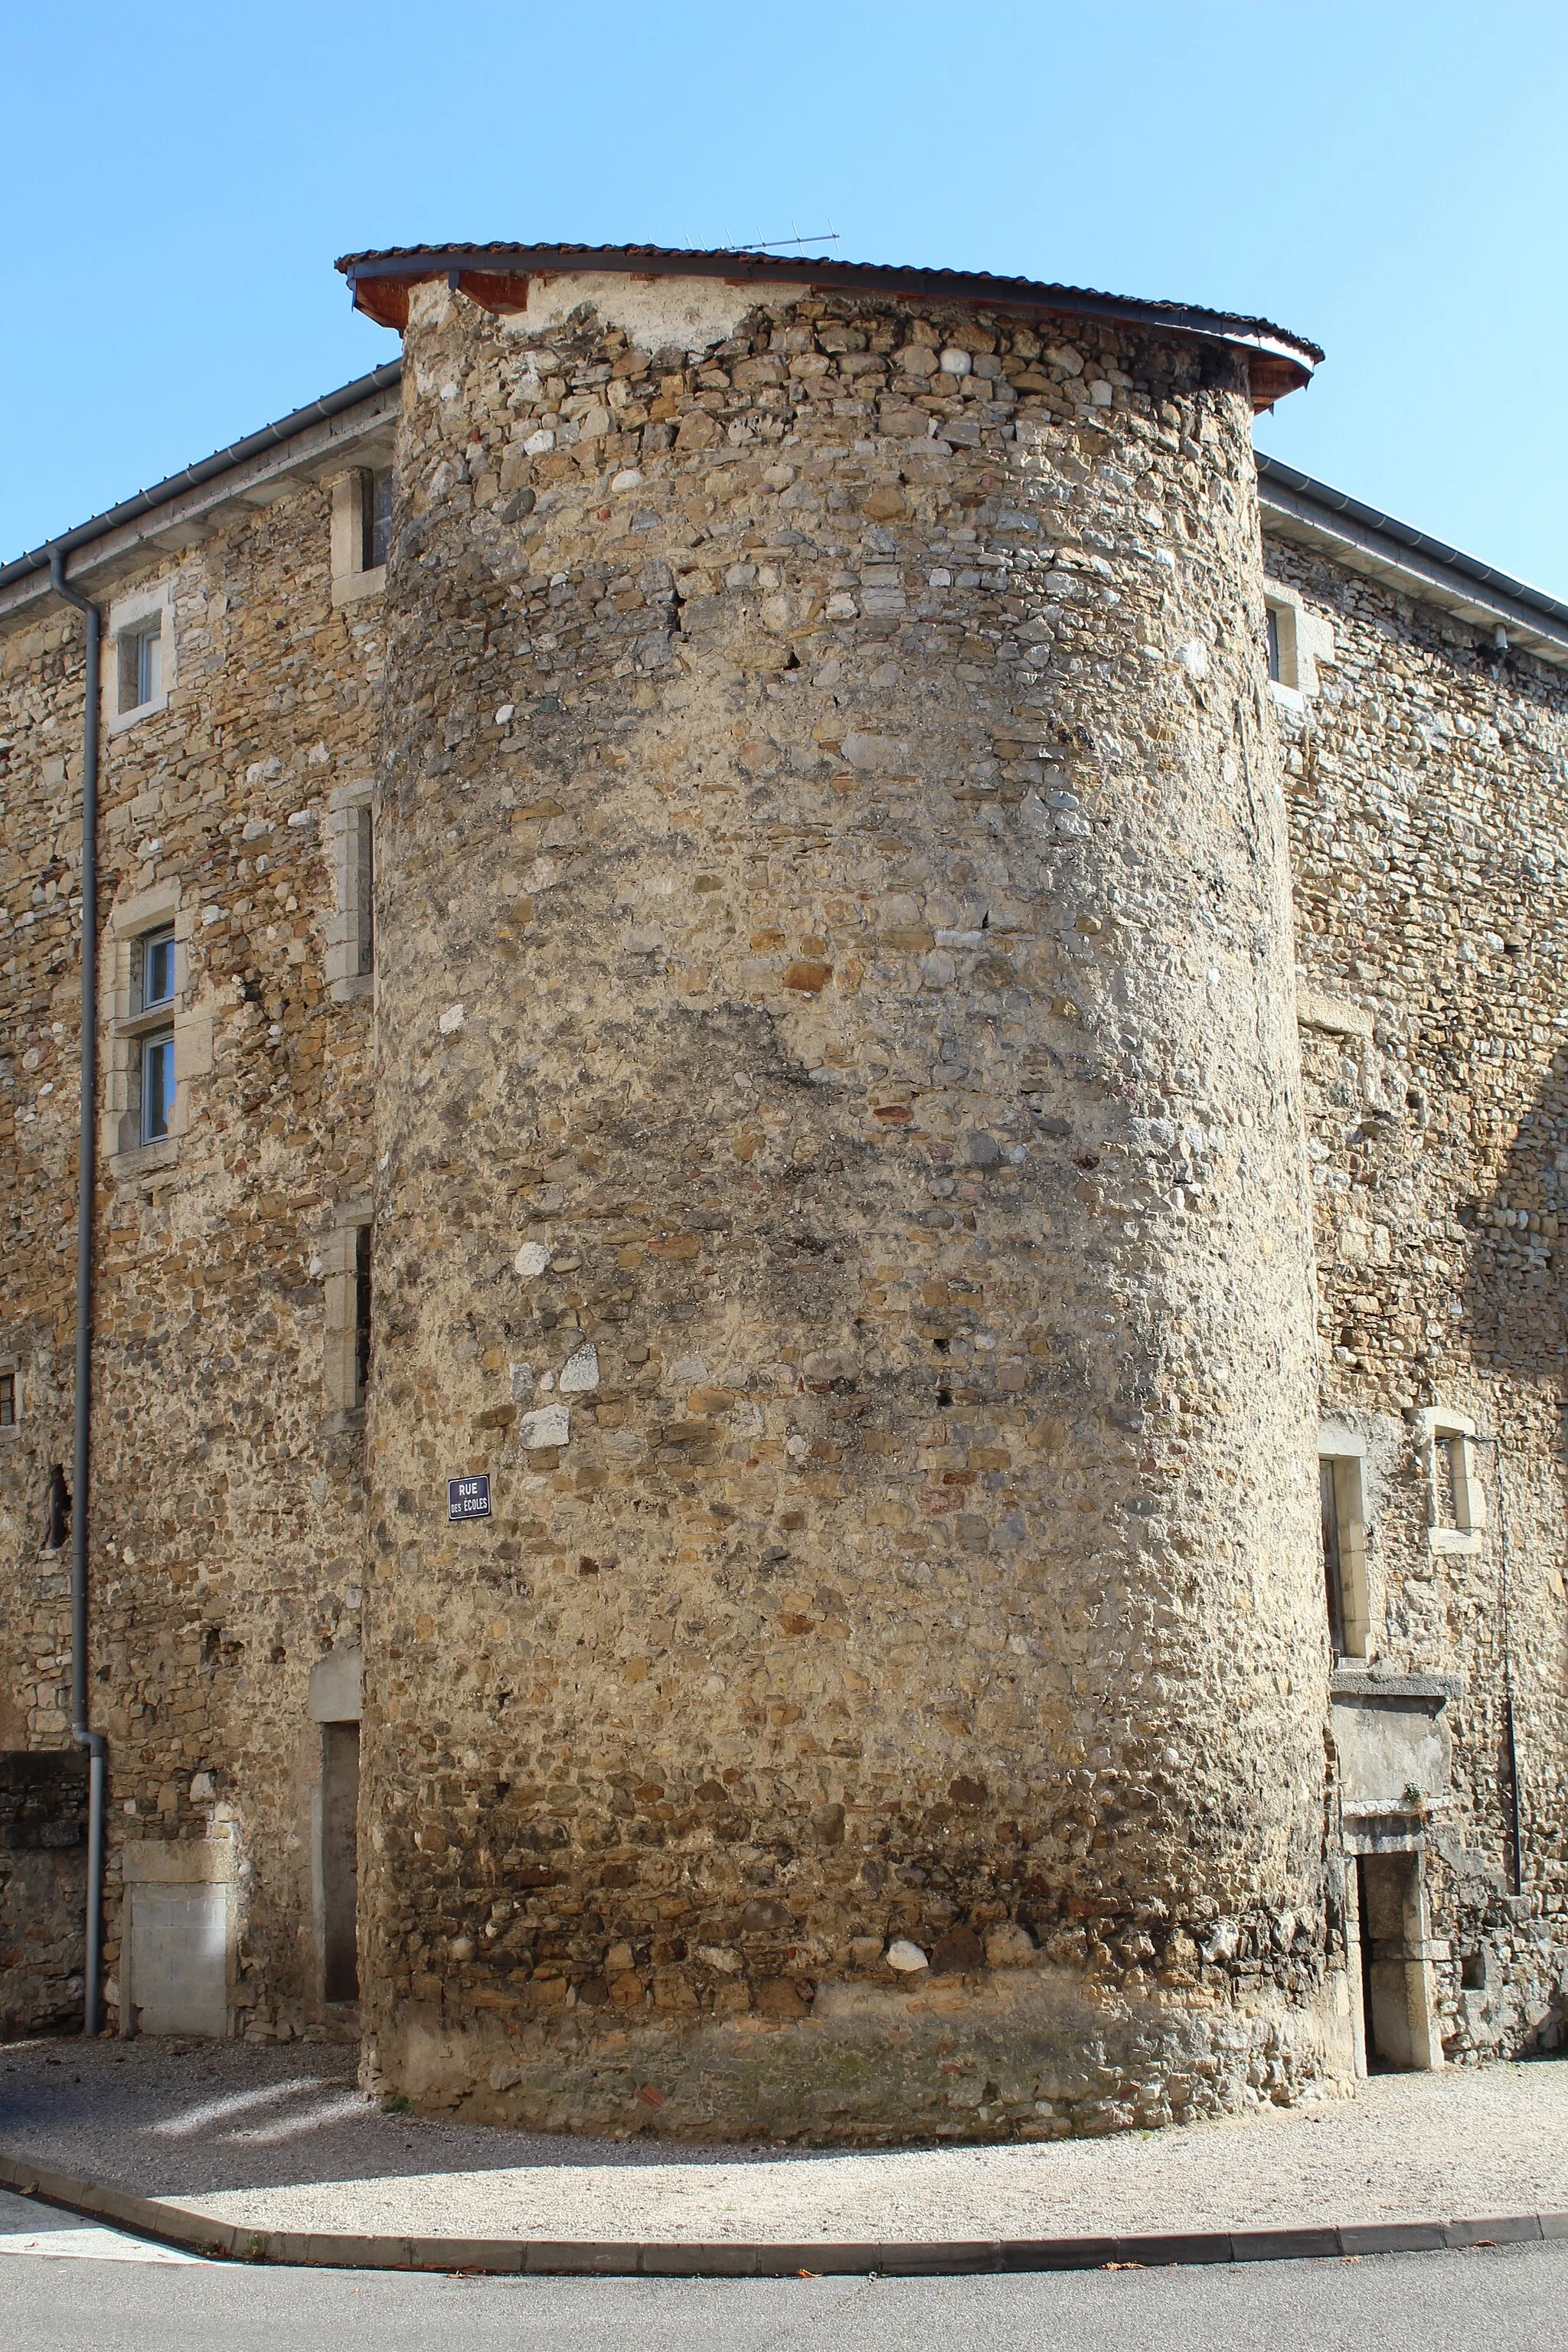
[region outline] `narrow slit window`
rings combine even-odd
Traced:
[[[357,971],[360,977],[373,973],[374,958],[374,844],[372,809],[367,806],[352,811],[354,832],[354,908],[358,958]]]
[[[1320,1454],[1320,1501],[1326,1617],[1334,1658],[1366,1659],[1371,1654],[1368,1543],[1363,1496],[1363,1463],[1359,1455]]]
[[[16,1376],[14,1370],[0,1371],[0,1428],[14,1428],[16,1424]]]
[[[371,1309],[372,1306],[371,1228],[365,1223],[355,1228],[353,1252],[354,1301],[354,1379],[356,1405],[363,1402],[368,1387],[371,1363]]]
[[[367,572],[381,568],[387,560],[392,499],[392,473],[389,467],[363,472],[361,478],[362,570]]]
[[[1322,1546],[1327,1612],[1331,1648],[1337,1657],[1345,1655],[1345,1640],[1343,1577],[1335,1463],[1331,1460],[1321,1460],[1320,1470]]]
[[[1266,610],[1266,634],[1268,673],[1270,682],[1280,683],[1282,678],[1279,623],[1278,610],[1269,605]]]
[[[171,1030],[143,1039],[141,1051],[142,1107],[141,1118],[141,1138],[143,1144],[150,1144],[168,1138],[174,1112],[175,1089],[174,1034]]]

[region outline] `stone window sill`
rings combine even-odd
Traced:
[[[342,606],[382,593],[385,583],[385,564],[369,571],[335,576],[331,583],[331,602],[334,606]]]
[[[132,1181],[178,1164],[179,1138],[170,1137],[152,1143],[114,1153],[109,1156],[106,1171],[114,1181]]]
[[[166,712],[169,707],[169,695],[166,691],[146,702],[127,710],[114,712],[108,717],[106,732],[111,737],[150,717]]]
[[[372,1002],[374,994],[374,975],[366,973],[332,978],[329,983],[330,997],[334,1003],[343,1004]]]

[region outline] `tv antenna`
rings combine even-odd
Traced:
[[[825,232],[804,236],[795,231],[790,237],[736,244],[729,248],[739,252],[764,252],[782,251],[806,245],[834,244],[840,241],[838,234],[830,227]]]

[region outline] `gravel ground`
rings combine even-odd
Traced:
[[[1479,2216],[1568,2207],[1568,2060],[1372,2078],[1354,2100],[1100,2140],[858,2152],[756,2148],[678,2150],[666,2143],[536,2136],[384,2114],[357,2093],[346,2048],[180,2043],[146,2039],[131,2043],[32,2042],[0,2049],[0,2150],[262,2228],[578,2239],[906,2240],[1199,2229]]]

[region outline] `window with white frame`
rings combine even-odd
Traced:
[[[167,583],[120,600],[111,606],[109,620],[110,659],[106,665],[105,695],[109,731],[112,732],[167,708],[174,677],[173,612]]]

